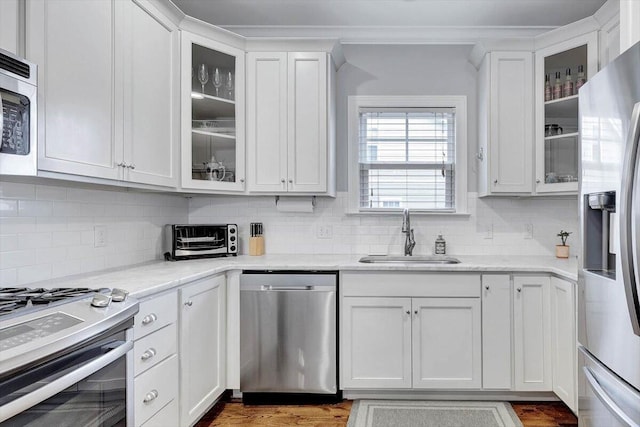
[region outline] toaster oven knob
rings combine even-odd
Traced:
[[[234,234],[236,231],[236,229],[234,228],[230,228],[229,231],[230,234]]]
[[[236,240],[235,236],[231,236],[230,239],[231,243],[232,242]]]
[[[236,249],[236,247],[232,245],[230,248],[230,249],[233,253]]]

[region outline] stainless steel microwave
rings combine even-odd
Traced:
[[[220,225],[210,224],[187,225],[176,224],[165,226],[165,259],[170,260],[178,260],[213,257],[230,256],[236,256],[238,252],[238,228],[236,224],[224,224]]]
[[[0,147],[0,175],[37,175],[37,66],[6,51],[0,49],[0,105],[2,112],[0,123],[1,142]]]

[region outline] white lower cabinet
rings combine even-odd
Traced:
[[[139,311],[134,320],[134,335],[133,364],[134,386],[133,392],[134,408],[134,426],[141,426],[178,425],[178,367],[176,322],[177,318],[177,292],[173,291],[141,301]]]
[[[513,321],[514,329],[514,390],[519,391],[551,391],[551,355],[549,293],[550,281],[549,276],[513,276],[514,291],[513,296],[514,317]]]
[[[483,376],[482,387],[486,389],[507,390],[512,389],[512,334],[513,330],[512,321],[512,296],[511,277],[507,274],[500,275],[482,275],[482,372]]]
[[[411,298],[368,298],[350,297],[343,300],[343,314],[342,378],[341,385],[345,388],[411,388]]]
[[[554,393],[568,405],[573,411],[577,413],[576,390],[577,349],[576,334],[575,300],[573,283],[553,277],[551,281],[551,345],[553,349],[552,356],[552,381]]]
[[[480,298],[412,298],[413,315],[412,332],[413,388],[438,389],[465,388],[477,389],[481,387],[481,349]]]
[[[341,366],[341,387],[347,389],[479,389],[481,385],[481,308],[479,294],[479,275],[457,275],[384,274],[351,273],[342,275]]]
[[[224,274],[199,280],[180,289],[180,426],[193,425],[211,407],[226,388],[226,349],[225,345],[226,335],[226,280]]]

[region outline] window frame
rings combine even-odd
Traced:
[[[393,214],[403,210],[399,208],[361,208],[359,204],[360,184],[359,169],[359,112],[363,108],[454,108],[456,116],[455,125],[456,138],[455,153],[455,210],[435,210],[411,209],[412,212],[430,214],[448,215],[467,214],[467,97],[463,95],[441,96],[373,96],[354,95],[348,97],[348,213],[357,214]]]

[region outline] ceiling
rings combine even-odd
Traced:
[[[428,28],[432,31],[442,27],[470,28],[481,30],[488,28],[499,29],[516,29],[525,28],[538,33],[579,20],[592,15],[604,4],[606,0],[172,0],[187,15],[246,36],[318,36],[324,34],[328,37],[337,37],[366,29],[387,32],[394,30],[404,32]]]

